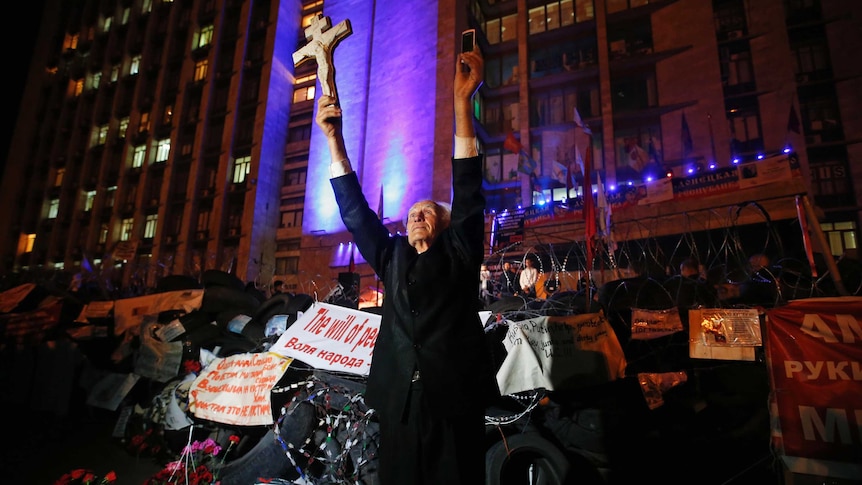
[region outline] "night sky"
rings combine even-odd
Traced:
[[[3,91],[5,95],[1,97],[0,116],[2,116],[2,134],[0,134],[0,171],[4,167],[8,156],[9,145],[17,117],[36,38],[38,32],[44,0],[28,0],[24,2],[16,2],[12,11],[14,20],[9,23],[7,29],[0,29],[0,38],[5,49],[8,54],[9,68],[5,70]]]

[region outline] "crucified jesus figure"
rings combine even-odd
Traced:
[[[352,33],[351,26],[349,20],[344,20],[332,28],[328,17],[319,14],[312,19],[311,24],[305,30],[307,44],[292,54],[295,67],[308,60],[314,58],[317,62],[317,74],[323,91],[323,95],[335,97],[337,100],[335,81],[335,70],[333,64],[332,52],[338,42]]]

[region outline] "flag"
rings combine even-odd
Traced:
[[[378,205],[377,214],[378,217],[382,222],[383,218],[383,203],[384,199],[383,190],[383,185],[381,185],[379,201]]]
[[[355,273],[355,268],[354,249],[355,247],[352,243],[350,246],[350,253],[349,266],[348,271],[351,273]]]
[[[650,159],[655,163],[662,166],[663,162],[661,152],[657,146],[658,144],[654,137],[650,137],[650,140],[648,146],[648,154]]]
[[[586,265],[587,272],[591,270],[594,255],[593,238],[596,234],[596,217],[595,206],[592,193],[591,171],[592,171],[592,138],[590,135],[590,142],[588,143],[583,162],[584,185],[583,190],[584,194],[583,213],[585,224],[584,235],[585,239]]]
[[[637,138],[626,138],[626,149],[629,156],[628,165],[630,166],[639,173],[643,172],[649,162],[649,153],[641,147]]]
[[[553,178],[562,184],[567,184],[568,174],[568,168],[564,165],[558,161],[553,161]]]
[[[525,150],[521,149],[519,153],[518,171],[527,175],[531,176],[535,175],[535,171],[539,164],[534,160],[527,154]]]
[[[574,109],[574,122],[577,128],[580,128],[584,133],[588,135],[592,135],[592,134],[589,128],[583,121],[576,107]]]
[[[513,131],[509,131],[503,144],[503,148],[513,153],[519,154],[523,149],[522,145],[515,137]]]
[[[682,157],[683,158],[687,158],[690,154],[693,149],[693,143],[692,138],[688,124],[686,118],[684,111],[682,114],[681,129]]]
[[[597,200],[599,228],[599,233],[603,236],[608,236],[609,232],[611,213],[611,208],[608,202],[600,173],[597,173]]]
[[[524,174],[532,176],[538,166],[538,164],[525,150],[519,140],[515,138],[513,131],[509,131],[503,144],[504,149],[519,155],[518,167],[518,171]]]
[[[788,124],[787,128],[788,132],[793,132],[797,134],[801,134],[801,124],[794,105],[791,102],[791,106],[789,115]]]

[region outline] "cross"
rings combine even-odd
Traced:
[[[322,88],[323,94],[337,98],[335,82],[335,70],[333,65],[332,52],[335,46],[344,38],[351,34],[352,30],[349,20],[344,20],[331,29],[330,18],[319,14],[312,19],[311,24],[305,30],[307,44],[292,54],[295,67],[314,57],[317,62],[318,70],[317,74]]]

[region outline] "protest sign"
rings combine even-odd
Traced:
[[[190,399],[189,408],[196,417],[226,424],[246,426],[270,425],[274,422],[271,401],[271,391],[284,374],[292,360],[271,352],[238,354],[216,359],[204,368],[192,384],[189,393]]]
[[[560,317],[542,317],[515,322],[508,322],[509,330],[503,342],[507,355],[497,374],[498,385],[503,395],[541,388],[552,390],[571,389],[614,380],[624,377],[626,365],[625,356],[613,330],[602,312]]]
[[[766,348],[772,386],[770,413],[772,418],[775,447],[783,456],[784,463],[791,472],[852,480],[862,480],[862,406],[862,297],[837,297],[795,300],[784,306],[767,310]]]
[[[379,329],[380,315],[336,305],[317,302],[284,332],[270,350],[281,355],[298,359],[318,369],[336,371],[359,375],[367,376],[370,370],[371,358]]]

